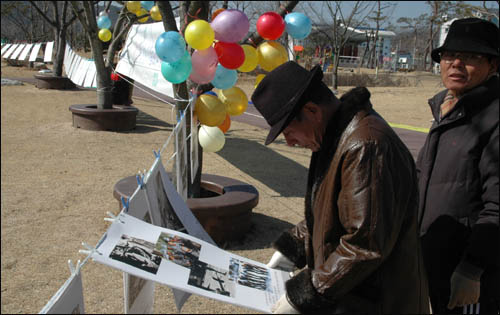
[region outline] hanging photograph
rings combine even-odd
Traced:
[[[177,264],[188,268],[192,267],[199,258],[200,253],[201,245],[188,239],[167,233],[161,233],[156,246],[156,250],[161,253],[162,257],[171,261]]]
[[[265,291],[271,291],[271,279],[270,274],[268,269],[252,264],[241,261],[237,259],[232,258],[230,261],[229,272],[230,270],[229,278],[234,281],[241,285],[260,290]]]
[[[235,297],[235,283],[229,279],[229,271],[221,269],[200,261],[196,261],[192,267],[189,276],[188,284],[211,292],[230,297]]]
[[[156,274],[161,262],[161,257],[153,253],[154,248],[154,244],[140,239],[125,235],[122,235],[120,240],[109,255],[110,258],[117,260],[135,267],[151,273]]]

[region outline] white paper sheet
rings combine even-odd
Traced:
[[[94,79],[96,75],[96,70],[95,63],[94,61],[90,61],[89,60],[90,64],[83,86],[84,87],[88,88],[92,86],[92,82]]]
[[[32,49],[29,59],[30,62],[35,62],[37,57],[42,44],[43,43],[38,43],[33,47],[33,51]]]
[[[10,57],[9,59],[17,59],[20,54],[22,51],[26,46],[26,44],[20,44]]]
[[[71,81],[75,83],[77,78],[79,66],[83,59],[81,56],[78,55],[77,54],[73,60],[72,66],[70,66],[70,72],[69,76],[71,80]]]
[[[81,67],[81,72],[76,83],[77,85],[82,86],[87,74],[89,68],[91,63],[88,59],[84,59],[83,61],[83,65]]]
[[[289,278],[289,273],[269,268],[264,264],[233,254],[201,240],[183,233],[151,225],[122,212],[117,220],[112,223],[92,257],[95,261],[123,271],[138,277],[153,281],[188,292],[206,297],[252,309],[261,312],[270,313],[272,307],[285,292],[284,282]]]
[[[21,53],[18,59],[19,60],[23,61],[26,60],[27,56],[29,52],[33,46],[33,44],[27,44]]]
[[[8,59],[17,48],[20,45],[18,44],[13,44],[5,53],[2,57],[6,59]]]
[[[54,41],[46,43],[46,45],[44,57],[44,62],[51,62],[52,60],[52,55],[53,51]]]
[[[2,58],[3,56],[3,54],[13,45],[9,43],[2,47],[1,52]]]
[[[84,314],[84,303],[81,270],[69,276],[70,277],[49,301],[39,313],[40,314]]]

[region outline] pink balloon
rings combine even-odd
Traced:
[[[190,74],[189,79],[194,82],[200,84],[206,84],[210,82],[214,79],[215,75],[215,73],[214,71],[212,75],[206,76],[206,77],[199,74],[193,69]]]
[[[235,43],[241,41],[247,34],[249,30],[249,21],[246,15],[241,11],[234,9],[228,9],[219,13],[216,17],[211,23],[211,26],[215,33],[215,39],[220,41],[225,42]]]
[[[217,68],[218,61],[218,57],[216,51],[212,46],[204,50],[195,50],[191,56],[192,70],[202,77],[206,78],[214,76]]]

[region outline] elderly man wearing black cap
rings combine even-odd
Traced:
[[[405,313],[422,314],[429,312],[428,288],[418,236],[417,219],[418,192],[415,164],[409,151],[385,120],[374,111],[370,102],[370,94],[366,88],[355,88],[338,99],[322,81],[323,74],[318,65],[309,72],[291,60],[283,64],[266,75],[252,95],[252,101],[271,127],[266,143],[271,143],[282,132],[288,144],[309,148],[312,152],[305,199],[305,219],[290,230],[283,233],[272,245],[276,250],[267,266],[290,270],[296,267],[303,269],[286,282],[286,294],[273,306],[274,313],[295,313],[299,312],[393,314]]]
[[[433,310],[437,313],[484,314],[498,314],[500,307],[499,224],[499,85],[498,77],[499,33],[497,25],[477,18],[455,20],[451,25],[443,46],[432,51],[431,55],[434,61],[440,63],[442,81],[446,89],[429,100],[430,108],[435,119],[417,159],[420,197],[419,206],[419,224]]]

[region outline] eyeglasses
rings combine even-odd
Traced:
[[[476,64],[480,62],[484,56],[485,55],[471,53],[453,52],[445,51],[447,52],[441,52],[440,55],[441,59],[447,64],[449,64],[453,63],[456,59],[460,59],[462,61],[467,64]]]

